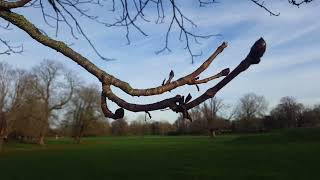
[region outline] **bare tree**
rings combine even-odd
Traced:
[[[13,138],[18,138],[21,142],[34,143],[35,139],[39,138],[39,131],[43,127],[44,111],[43,112],[44,103],[41,98],[39,98],[38,92],[34,89],[34,85],[36,80],[31,74],[27,74],[23,79],[24,85],[24,91],[19,101],[19,106],[11,113],[10,117],[11,121],[10,133],[9,135]]]
[[[44,117],[41,123],[41,127],[39,131],[39,139],[38,143],[42,145],[44,144],[44,137],[50,124],[50,119],[54,110],[58,110],[68,103],[72,96],[74,84],[73,86],[73,80],[70,74],[66,73],[62,65],[53,61],[48,60],[44,60],[40,65],[33,68],[33,74],[35,79],[33,87],[38,93],[38,98],[42,100],[44,105],[43,106]]]
[[[143,135],[141,136],[145,135],[147,130],[145,126],[146,126],[144,122],[145,121],[137,120],[133,120],[135,121],[131,121],[129,125],[129,128],[130,134],[135,135]]]
[[[320,127],[320,104],[316,104],[313,109],[314,117],[315,115],[315,120],[314,121],[316,122],[314,123],[316,127]]]
[[[201,108],[203,114],[208,124],[208,128],[209,134],[212,138],[213,137],[215,136],[215,130],[216,130],[219,128],[214,126],[217,125],[219,118],[217,113],[222,110],[225,106],[222,101],[222,99],[219,99],[215,97],[212,98],[209,99],[209,100],[205,102]]]
[[[303,108],[304,108],[302,104],[297,102],[297,100],[293,97],[285,97],[281,98],[280,102],[271,112],[271,116],[272,116],[277,120],[278,120],[281,125],[279,126],[282,127],[300,127],[302,124],[302,116]]]
[[[135,120],[131,121],[129,126],[130,130],[130,134],[131,133],[135,135],[140,135],[145,136],[143,135],[149,134],[151,133],[150,126],[151,120],[149,116],[148,116],[146,112],[144,115],[139,115]]]
[[[52,38],[33,24],[25,16],[13,11],[20,8],[22,14],[25,7],[41,11],[45,23],[56,29],[56,35],[59,31],[60,24],[65,24],[70,30],[72,36],[76,37],[76,32],[86,39],[93,49],[102,59],[107,59],[99,53],[85,32],[78,19],[80,16],[103,24],[108,27],[124,27],[127,31],[126,35],[129,43],[129,31],[132,27],[144,35],[148,35],[138,25],[139,20],[149,22],[145,12],[149,9],[156,11],[158,23],[163,22],[166,16],[170,17],[165,40],[165,47],[158,52],[169,50],[168,42],[170,33],[174,25],[180,29],[179,39],[183,41],[186,45],[186,49],[190,54],[192,58],[197,55],[191,48],[192,41],[197,43],[199,39],[206,39],[213,35],[207,35],[195,34],[187,27],[196,26],[194,22],[184,14],[178,1],[174,0],[137,0],[131,1],[125,0],[105,2],[107,7],[116,13],[120,13],[120,18],[113,23],[104,22],[102,18],[92,15],[87,11],[88,7],[100,5],[105,1],[93,0],[51,0],[47,1],[39,0],[18,0],[14,1],[0,0],[0,17],[8,24],[12,24],[25,32],[32,38],[38,42],[62,54],[81,66],[100,80],[102,86],[101,101],[101,107],[106,117],[116,119],[120,119],[124,117],[124,109],[135,112],[146,112],[168,108],[177,113],[182,113],[184,118],[191,119],[188,110],[215,96],[215,94],[239,74],[247,69],[253,64],[258,64],[266,49],[266,43],[261,37],[252,47],[249,53],[239,65],[230,74],[228,69],[207,78],[199,80],[199,76],[203,71],[207,69],[214,59],[227,47],[227,43],[222,43],[210,57],[192,73],[173,81],[174,75],[173,71],[170,72],[168,80],[163,82],[163,84],[157,87],[145,89],[139,89],[133,88],[130,84],[119,79],[99,68],[88,59],[73,49],[65,43]],[[119,88],[126,93],[132,96],[151,96],[161,94],[167,92],[184,85],[196,85],[208,82],[221,76],[227,76],[218,83],[197,98],[191,101],[191,96],[178,95],[161,101],[149,104],[132,104],[122,99],[112,92],[111,86]],[[113,113],[107,106],[106,98],[116,103],[120,108]],[[261,7],[272,15],[278,15],[266,7],[263,1],[253,0],[250,1]],[[206,1],[198,0],[200,7],[216,3],[216,1]],[[300,4],[312,2],[310,0],[306,0],[299,2],[293,0],[288,2],[298,7]],[[2,44],[11,52],[16,52],[6,41],[2,40]],[[47,108],[49,118],[49,108]]]
[[[128,124],[125,118],[123,118],[116,121],[113,121],[111,124],[111,128],[113,136],[114,135],[121,136],[129,134],[128,133]]]
[[[7,113],[7,107],[8,95],[10,91],[11,81],[10,76],[11,78],[12,71],[8,65],[6,64],[0,63],[0,150],[2,149],[2,145],[4,140],[4,137],[6,133],[7,127],[7,117],[6,119]]]
[[[267,102],[264,97],[265,96],[260,96],[253,93],[248,93],[250,94],[246,94],[241,98],[240,99],[238,104],[236,107],[236,116],[239,121],[240,119],[240,128],[245,131],[252,130],[257,131],[260,127],[259,118],[262,118],[266,112],[267,108]]]
[[[104,117],[102,112],[100,108],[100,104],[99,97],[100,96],[99,89],[93,85],[89,86],[81,86],[75,90],[74,96],[73,97],[69,104],[69,106],[66,116],[67,114],[67,119],[71,119],[72,131],[72,135],[77,143],[81,143],[81,138],[88,129],[93,125],[95,121],[101,120],[103,116]]]
[[[18,69],[14,70],[9,65],[4,63],[0,63],[0,150],[3,142],[3,140],[10,132],[14,119],[12,118],[21,104],[21,100],[26,88],[25,77],[25,72]]]
[[[203,119],[203,114],[201,110],[201,106],[199,105],[190,110],[190,119],[193,120],[199,120]]]
[[[312,108],[308,107],[303,109],[302,116],[300,121],[298,125],[304,127],[318,127],[320,124],[320,106],[318,105],[316,105]]]
[[[173,125],[168,122],[169,121],[165,121],[161,120],[163,121],[159,121],[159,131],[160,135],[166,135],[174,130],[174,129]]]
[[[199,108],[195,107],[194,109],[191,109],[190,113],[190,117],[194,119],[193,121],[186,121],[182,114],[179,114],[178,118],[177,119],[174,123],[174,124],[177,134],[189,134],[190,132],[190,127],[192,123],[193,122],[197,120],[200,120],[198,115],[201,115],[201,113],[197,110]],[[199,112],[199,114],[197,113]],[[198,118],[195,118],[196,117]]]
[[[238,119],[250,119],[260,117],[262,117],[265,113],[267,109],[267,102],[263,96],[260,96],[253,93],[248,93],[250,94],[245,94],[241,99],[240,97],[239,103],[236,108],[237,108],[237,115]]]

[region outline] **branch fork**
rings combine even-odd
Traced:
[[[136,89],[131,87],[130,84],[119,79],[99,68],[89,60],[63,42],[52,39],[44,34],[34,25],[23,16],[13,12],[0,10],[0,17],[21,29],[27,33],[38,42],[55,50],[74,61],[100,80],[102,85],[101,104],[102,111],[104,112],[105,117],[116,119],[124,118],[124,109],[134,112],[148,112],[156,110],[160,110],[170,108],[172,111],[182,113],[186,119],[190,119],[188,112],[188,110],[215,96],[215,94],[239,74],[247,69],[253,64],[258,64],[266,49],[266,42],[261,38],[255,42],[246,58],[232,71],[225,69],[213,76],[199,80],[199,75],[208,68],[214,59],[227,47],[227,43],[222,43],[209,58],[205,61],[193,72],[172,82],[175,73],[170,73],[167,81],[162,85],[157,87],[145,89]],[[136,104],[130,103],[122,99],[113,93],[111,89],[111,86],[117,87],[126,93],[132,96],[151,96],[161,94],[167,92],[184,85],[196,85],[208,82],[221,76],[225,76],[222,80],[195,99],[191,101],[191,95],[185,99],[184,96],[179,95],[157,102],[149,104]],[[108,99],[116,103],[120,108],[113,113],[108,109],[106,99]]]
[[[177,87],[184,85],[195,85],[199,84],[206,83],[212,80],[220,77],[225,76],[226,77],[214,86],[210,88],[204,93],[197,98],[191,101],[192,97],[189,93],[187,97],[179,95],[157,102],[150,104],[132,104],[127,102],[123,100],[117,96],[112,92],[110,86],[114,84],[103,84],[102,103],[104,111],[106,117],[115,119],[119,118],[123,118],[124,115],[123,110],[124,109],[135,112],[144,111],[146,112],[168,108],[177,113],[182,113],[184,118],[192,121],[192,120],[188,112],[188,110],[215,96],[217,92],[221,89],[233,79],[242,72],[249,68],[252,64],[258,64],[266,49],[266,42],[261,38],[255,42],[246,58],[231,72],[229,68],[224,69],[217,74],[207,78],[199,80],[198,75],[208,68],[211,63],[213,59],[209,59],[202,64],[197,70],[190,74],[184,77],[172,82],[171,81],[174,75],[173,71],[170,72],[169,78],[167,82],[162,84],[162,86],[155,88],[151,88],[151,91],[159,92],[162,89],[167,89],[164,92],[170,91],[172,89],[166,87],[174,85]],[[119,109],[113,114],[106,106],[106,98],[114,102],[122,108],[120,116],[115,115],[120,111]],[[222,43],[213,54],[219,54],[226,47],[226,43]],[[150,89],[146,89],[144,90],[140,90],[140,95],[150,95],[144,92]]]

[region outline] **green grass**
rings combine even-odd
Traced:
[[[261,180],[266,179],[279,180],[287,179],[316,180],[320,179],[319,165],[320,161],[320,129],[297,129],[278,131],[271,133],[256,135],[228,136],[220,136],[216,138],[184,136],[180,137],[159,137],[155,136],[137,137],[118,137],[86,138],[83,144],[79,145],[74,144],[70,139],[48,140],[48,145],[44,147],[33,145],[9,144],[5,150],[0,156],[0,180],[22,179],[61,180],[79,180],[86,179],[90,180],[119,179],[146,179],[150,180],[159,179],[218,179],[243,180],[257,179]]]

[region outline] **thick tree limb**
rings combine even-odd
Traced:
[[[31,1],[32,0],[20,0],[13,2],[12,1],[0,0],[0,10],[7,10],[21,7],[25,6],[25,5]]]
[[[249,68],[250,66],[254,64],[258,64],[266,49],[266,43],[263,38],[261,38],[255,42],[250,51],[248,55],[231,73],[214,86],[206,91],[206,92],[196,99],[187,104],[186,105],[186,109],[190,109],[200,104],[206,100],[215,96],[215,94],[232,80],[238,75],[242,72]]]
[[[178,95],[155,103],[149,104],[135,104],[129,103],[115,95],[112,91],[109,84],[103,84],[103,90],[102,97],[101,101],[105,116],[111,118],[116,116],[107,108],[105,103],[106,97],[115,103],[122,108],[135,112],[146,111],[151,111],[169,108],[175,112],[181,112],[185,118],[192,120],[191,119],[188,113],[188,110],[202,103],[208,99],[214,97],[216,94],[221,89],[238,75],[242,72],[249,68],[253,64],[258,64],[266,49],[266,42],[261,38],[255,42],[246,58],[229,74],[222,80],[217,84],[208,90],[203,94],[191,102],[187,102],[192,98],[188,96],[184,101],[184,96]],[[221,74],[227,73],[228,70],[222,70]]]
[[[121,107],[130,111],[135,112],[148,111],[152,111],[162,109],[168,108],[166,107],[175,108],[173,107],[177,105],[175,103],[180,101],[182,100],[182,96],[178,95],[171,98],[166,99],[155,103],[147,104],[135,104],[129,103],[117,96],[113,93],[110,87],[110,85],[106,85],[104,84],[102,88],[103,88],[103,94],[109,99],[114,102]]]
[[[198,80],[198,76],[205,70],[206,70],[215,58],[219,54],[227,47],[227,43],[222,43],[210,57],[198,68],[193,72],[175,81],[171,81],[173,77],[173,73],[170,73],[169,80],[164,85],[153,88],[145,89],[134,89],[127,83],[118,79],[102,70],[92,63],[86,58],[66,45],[66,44],[60,41],[57,41],[41,33],[38,28],[31,23],[23,16],[13,12],[0,10],[0,17],[17,26],[29,34],[32,38],[46,46],[56,50],[77,63],[100,80],[103,86],[103,93],[101,96],[101,107],[106,117],[114,118],[115,119],[122,118],[124,114],[124,109],[135,112],[141,111],[146,112],[168,108],[169,108],[175,112],[181,112],[185,118],[191,119],[188,113],[188,110],[198,105],[208,99],[215,96],[215,94],[239,74],[247,69],[250,65],[259,63],[261,58],[264,53],[266,46],[265,41],[261,38],[255,43],[247,57],[239,64],[237,68],[230,73],[228,69],[223,70],[219,74],[202,80]],[[115,95],[111,90],[110,86],[114,86],[119,88],[128,94],[134,96],[148,96],[160,94],[184,85],[196,85],[202,83],[204,83],[221,76],[226,76],[223,80],[213,87],[209,89],[202,95],[190,102],[191,98],[189,96],[187,101],[183,96],[179,95],[157,102],[149,104],[135,104],[129,103]],[[114,114],[107,108],[106,97],[121,107]]]
[[[34,39],[44,45],[56,50],[80,65],[90,73],[97,77],[101,82],[106,84],[110,84],[119,88],[128,94],[134,96],[148,96],[160,94],[170,91],[176,88],[193,82],[196,77],[209,67],[213,60],[227,47],[227,43],[222,43],[210,57],[198,68],[194,72],[179,79],[158,87],[145,89],[135,89],[131,87],[129,83],[123,81],[109,74],[102,70],[92,63],[88,59],[84,57],[80,54],[69,47],[63,42],[55,40],[47,36],[40,32],[38,28],[31,23],[23,16],[13,12],[7,11],[0,11],[0,17],[19,27],[27,33]]]
[[[110,82],[112,86],[113,85],[119,88],[128,94],[134,96],[149,96],[161,94],[172,90],[176,88],[187,84],[191,84],[196,80],[197,76],[201,74],[203,71],[207,69],[215,58],[227,47],[227,43],[223,42],[209,58],[199,67],[193,72],[175,81],[171,81],[172,77],[173,78],[172,74],[169,78],[170,82],[169,80],[161,86],[155,87],[156,88],[140,89],[136,89],[132,88],[129,84],[120,80],[111,79],[107,80],[108,81],[102,79],[101,81],[104,82]],[[110,77],[105,77],[106,79]]]
[[[124,117],[124,112],[123,108],[121,108],[117,109],[115,113],[112,113],[108,108],[106,100],[106,95],[105,97],[104,93],[101,93],[101,108],[105,116],[106,117],[114,119],[120,119]]]
[[[23,16],[13,12],[7,11],[2,11],[1,9],[0,13],[0,17],[15,25],[27,33],[34,39],[40,43],[61,53],[67,57],[68,57],[77,63],[89,72],[94,75],[101,80],[102,76],[102,75],[107,76],[109,77],[110,75],[100,69],[92,63],[86,58],[69,47],[63,42],[59,41],[57,41],[47,36],[40,32],[40,30],[36,27]],[[109,79],[113,79],[112,75]]]

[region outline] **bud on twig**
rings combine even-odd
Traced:
[[[220,73],[222,76],[226,76],[230,73],[230,69],[228,68],[225,69],[220,72]]]
[[[192,98],[191,94],[189,93],[185,100],[185,103],[188,103]]]
[[[122,119],[124,116],[124,109],[122,108],[120,108],[116,110],[114,116],[115,114],[115,118],[113,119]]]
[[[266,49],[266,43],[265,41],[262,37],[258,40],[257,40],[251,48],[251,49],[247,57],[249,63],[252,64],[258,64],[260,62],[260,58],[262,57]]]

